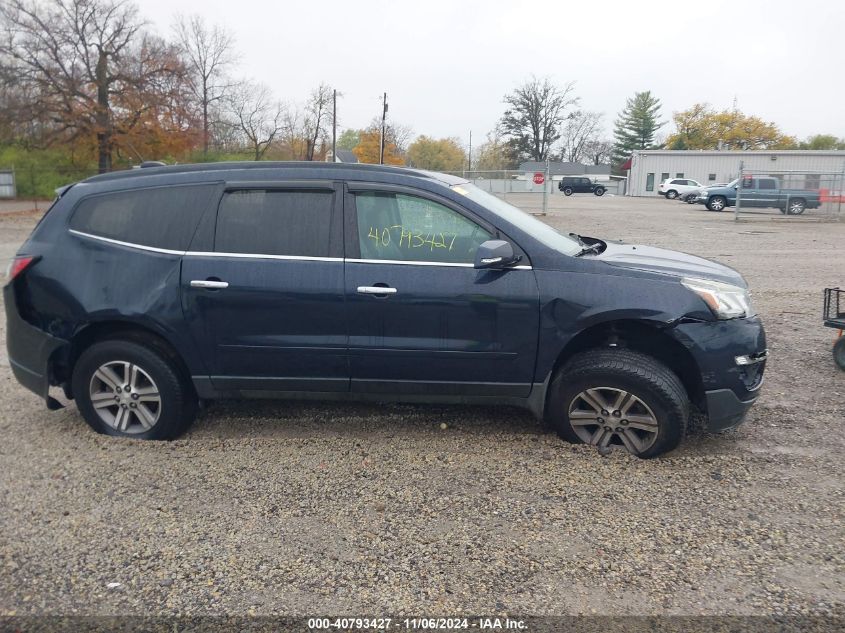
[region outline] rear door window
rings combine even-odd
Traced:
[[[362,192],[355,195],[358,240],[362,259],[446,263],[473,263],[476,250],[481,243],[493,237],[487,230],[456,211],[434,201],[411,195],[383,192]]]
[[[190,185],[136,189],[91,196],[81,201],[71,217],[70,228],[75,231],[137,245],[183,251],[187,249],[199,221],[211,200],[216,185]]]
[[[218,211],[214,251],[228,253],[305,257],[329,257],[337,254],[332,238],[334,232],[332,228],[334,197],[334,191],[302,190],[247,189],[226,192],[221,201]]]

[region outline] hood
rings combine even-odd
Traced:
[[[743,287],[748,286],[739,273],[728,266],[700,257],[676,251],[641,245],[632,245],[607,242],[606,249],[594,258],[607,264],[618,267],[671,275],[678,277],[693,277],[719,281]]]

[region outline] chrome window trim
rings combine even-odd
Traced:
[[[343,262],[344,258],[330,257],[303,256],[248,253],[214,252],[191,251],[185,251],[186,256],[217,258],[235,258],[258,259],[284,260],[307,261],[336,262]]]
[[[107,243],[155,253],[181,256],[259,259],[302,261],[340,262],[372,264],[385,264],[474,268],[474,263],[454,263],[411,260],[385,260],[327,257],[322,257],[244,253],[189,251],[166,249],[122,241],[86,233],[73,229],[68,229],[71,234]],[[509,270],[534,270],[531,265],[519,265],[507,268]]]
[[[156,253],[174,255],[184,255],[186,251],[182,250],[174,250],[148,246],[134,243],[126,242],[114,239],[82,232],[74,229],[68,229],[71,234],[107,243]]]

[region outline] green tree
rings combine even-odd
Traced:
[[[809,150],[845,150],[845,138],[837,138],[836,136],[827,134],[818,134],[809,137],[800,143],[799,148]]]
[[[461,171],[466,165],[466,155],[458,140],[454,138],[435,139],[422,135],[409,145],[407,152],[408,164],[414,167],[436,171]]]
[[[659,122],[661,103],[650,91],[636,92],[633,97],[627,99],[625,108],[621,111],[615,123],[614,136],[613,165],[615,166],[625,161],[636,150],[649,149],[655,147],[655,134],[666,122]]]
[[[345,129],[338,137],[336,143],[338,149],[352,150],[359,144],[360,140],[361,130],[353,129]]]
[[[560,87],[555,85],[547,78],[541,80],[534,76],[505,97],[504,101],[508,106],[500,122],[501,133],[508,138],[511,145],[520,157],[542,162],[548,158],[551,148],[561,138],[561,127],[567,116],[567,110],[579,102],[575,96],[572,82]]]
[[[758,117],[744,114],[737,109],[716,111],[706,103],[699,103],[684,111],[673,113],[673,119],[677,131],[667,139],[666,146],[670,149],[711,150],[721,149],[732,150],[776,149],[789,149],[797,146],[795,139],[783,133],[776,124],[764,121]]]

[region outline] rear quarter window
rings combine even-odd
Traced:
[[[208,206],[214,189],[213,185],[191,185],[137,189],[96,195],[83,199],[74,211],[70,221],[70,229],[92,235],[144,246],[183,251],[187,249],[200,218]]]

